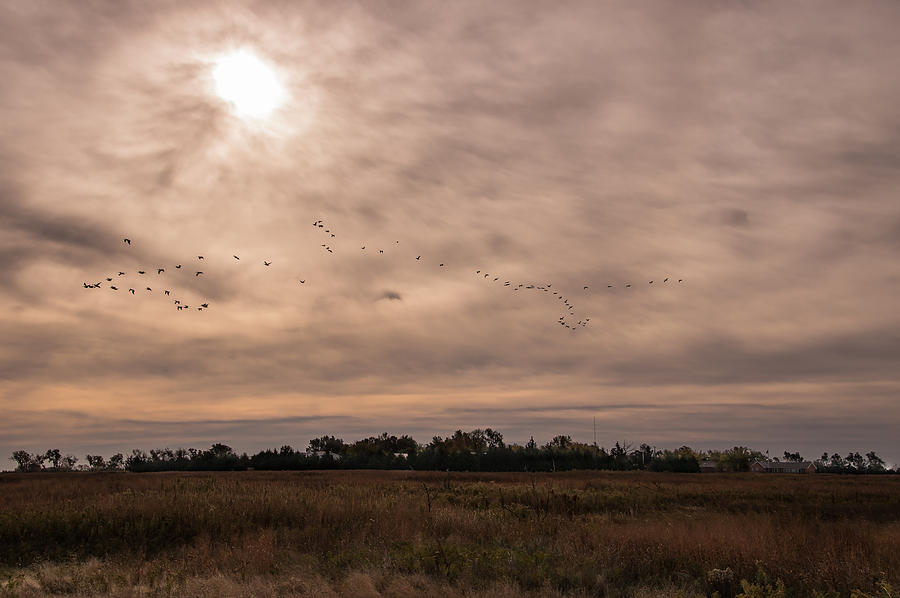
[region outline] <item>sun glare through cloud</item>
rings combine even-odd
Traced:
[[[284,103],[287,95],[274,70],[256,55],[248,50],[239,50],[224,55],[216,60],[213,75],[217,95],[230,104],[237,115],[246,118],[265,118]]]

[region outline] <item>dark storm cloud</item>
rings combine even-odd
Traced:
[[[318,424],[289,418],[322,417],[323,433],[371,435],[387,422],[417,436],[489,424],[523,441],[546,420],[567,434],[597,405],[607,425],[646,439],[728,442],[729,434],[751,441],[775,434],[814,443],[813,432],[774,425],[779,411],[801,415],[816,401],[835,414],[813,420],[826,426],[846,415],[848,444],[869,420],[882,447],[892,438],[877,422],[896,422],[899,412],[881,395],[854,388],[852,397],[882,411],[866,419],[840,400],[849,383],[897,384],[900,215],[897,207],[900,71],[897,4],[885,0],[859,10],[841,3],[752,5],[580,2],[550,9],[543,3],[322,3],[8,4],[0,8],[0,260],[1,406],[24,434],[66,429],[65,416],[37,413],[104,413],[110,423],[67,432],[73,447],[116,425],[152,442],[226,435],[255,446],[295,424],[310,432]],[[217,55],[245,45],[276,66],[291,100],[267,122],[241,122],[212,92],[210,69]],[[572,333],[557,323],[564,309],[551,293],[504,288],[505,282],[554,285],[592,325]],[[81,288],[122,270],[124,291]],[[729,429],[729,404],[747,417]],[[310,224],[325,219],[332,238]],[[175,297],[193,307],[176,312]],[[216,407],[221,420],[200,415]]]

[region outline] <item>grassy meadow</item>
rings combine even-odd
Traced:
[[[292,596],[353,597],[474,596],[744,596],[752,598],[806,596],[900,596],[900,476],[871,476],[716,474],[665,474],[642,472],[587,472],[513,474],[364,471],[248,472],[134,474],[130,473],[0,474],[0,596]]]

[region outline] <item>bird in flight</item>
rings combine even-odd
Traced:
[[[589,287],[587,286],[585,286],[584,285],[583,290],[588,290]]]
[[[664,282],[664,283],[668,281],[668,278],[665,278],[663,282]]]
[[[116,291],[119,289],[115,286],[111,286],[110,288],[115,291]]]
[[[183,265],[179,264],[174,267],[177,269],[181,269]]]
[[[235,260],[240,260],[240,258],[238,256],[234,255],[233,256]]]
[[[107,276],[106,281],[110,282],[108,281],[112,281],[112,278],[108,277]]]
[[[301,284],[305,284],[306,281],[301,279],[300,281],[299,279],[299,283]]]
[[[165,290],[164,292],[166,296],[170,295],[170,291],[169,290]]]
[[[145,271],[138,271],[138,274],[143,275],[145,274]]]
[[[118,272],[118,274],[119,276],[124,275],[125,275],[125,272],[120,272],[122,271]]]
[[[418,256],[414,259],[419,260],[420,260],[421,256],[420,254],[419,256]]]
[[[134,295],[135,292],[133,288],[129,288],[129,292]]]
[[[264,260],[264,265],[266,266],[270,266],[271,264],[272,263]]]
[[[440,263],[439,266],[440,267],[444,267],[444,263]]]
[[[131,245],[131,240],[127,238],[124,238],[123,240],[126,244]]]
[[[166,270],[163,268],[157,268],[157,273],[160,274]]]
[[[199,255],[198,258],[198,260],[202,260],[205,258],[201,255]]]
[[[146,287],[147,292],[148,291],[152,291],[153,290],[149,287]]]
[[[195,271],[195,276],[198,276],[204,273],[201,271],[197,271],[196,273]]]

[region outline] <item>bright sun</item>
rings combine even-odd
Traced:
[[[253,53],[246,50],[239,50],[223,56],[216,60],[213,75],[215,82],[216,93],[224,100],[230,103],[238,117],[265,118],[283,103],[286,98],[286,93],[272,68],[262,61]]]

